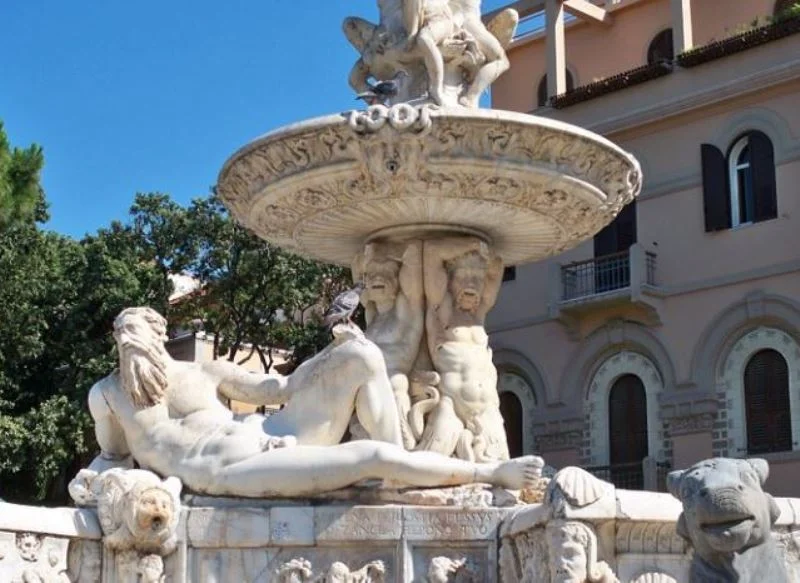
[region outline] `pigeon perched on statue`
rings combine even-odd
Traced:
[[[329,329],[333,329],[334,326],[341,323],[353,324],[351,318],[359,305],[361,295],[365,287],[363,283],[358,283],[355,287],[340,294],[336,297],[327,311],[324,317],[324,323]]]
[[[409,75],[406,71],[400,70],[391,80],[383,81],[379,81],[376,85],[371,86],[369,90],[357,95],[356,100],[363,100],[369,105],[384,104],[391,99],[398,96],[402,80]]]

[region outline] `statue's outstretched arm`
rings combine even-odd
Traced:
[[[423,281],[422,254],[422,242],[418,240],[413,240],[408,243],[402,257],[402,263],[399,274],[399,281],[400,287],[406,297],[414,308],[422,310],[424,297]]]
[[[448,276],[445,263],[472,252],[478,252],[485,255],[489,253],[487,245],[477,237],[445,237],[424,242],[423,260],[424,264],[424,290],[429,306],[437,306],[441,304],[447,291]]]
[[[240,366],[230,362],[219,360],[203,364],[203,370],[215,378],[219,393],[226,398],[258,406],[283,404],[289,400],[288,383],[288,377],[275,374],[261,374],[250,372]]]
[[[485,317],[496,302],[502,283],[502,279],[504,267],[502,259],[498,256],[493,254],[489,261],[483,295],[481,302],[480,311],[481,317]]]
[[[366,284],[365,277],[365,273],[367,260],[365,251],[360,251],[355,257],[352,263],[351,271],[353,282],[357,284],[359,283]],[[369,299],[369,290],[367,289],[361,294],[361,303],[364,308],[366,324],[369,326],[375,318],[377,314],[377,310],[374,302]]]

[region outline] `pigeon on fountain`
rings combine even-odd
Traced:
[[[358,94],[355,100],[363,100],[369,105],[384,104],[391,99],[397,96],[399,92],[401,82],[409,74],[404,70],[399,70],[391,80],[380,81],[376,84],[370,87],[368,91]]]
[[[360,298],[365,286],[363,283],[358,283],[355,287],[340,294],[335,298],[324,317],[324,323],[329,329],[333,329],[335,325],[346,322],[352,325],[351,317],[358,307],[360,302]]]

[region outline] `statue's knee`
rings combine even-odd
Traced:
[[[370,464],[375,468],[379,470],[384,470],[392,466],[398,462],[398,454],[400,449],[387,443],[375,443],[374,448],[370,456]]]

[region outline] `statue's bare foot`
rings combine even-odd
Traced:
[[[500,462],[492,474],[493,483],[511,490],[521,490],[529,487],[533,487],[541,476],[544,460],[538,456],[524,456],[504,462]]]

